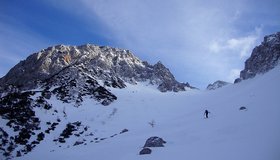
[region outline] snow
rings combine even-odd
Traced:
[[[155,87],[146,83],[138,83],[138,85],[125,84],[128,86],[123,89],[109,88],[119,99],[108,106],[103,106],[88,98],[79,108],[58,101],[53,97],[48,101],[59,111],[56,116],[62,120],[55,131],[52,131],[41,144],[34,148],[32,152],[17,159],[29,160],[32,159],[63,159],[74,160],[78,159],[89,160],[93,159],[112,160],[153,160],[157,159],[164,160],[168,160],[172,159],[181,160],[191,159],[196,160],[246,160],[250,159],[257,160],[280,160],[280,154],[279,150],[280,146],[280,101],[279,96],[280,66],[263,75],[259,75],[252,79],[247,80],[212,91],[204,91],[192,90],[185,92],[172,93],[174,92],[163,93],[159,92]],[[60,144],[51,140],[58,137],[68,122],[74,122],[81,121],[83,126],[90,126],[86,134],[93,133],[95,137],[85,136],[74,139],[74,137],[67,139],[65,144]],[[152,136],[157,136],[163,138],[166,142],[165,147],[157,148],[152,148],[152,154],[148,155],[138,155],[147,139]],[[49,119],[46,111],[37,109],[36,112],[42,119]],[[74,141],[84,139],[88,140],[86,145],[73,146]],[[211,112],[208,119],[204,119],[203,115],[205,108]],[[89,141],[97,137],[106,139],[97,143]],[[239,110],[240,106],[244,106],[248,109],[244,111]],[[121,134],[118,133],[126,128],[128,132]],[[153,121],[155,122],[155,127],[148,124]],[[66,113],[66,118],[62,113],[63,109]],[[116,136],[110,137],[115,134]]]
[[[274,41],[276,39],[276,35],[272,36],[270,36],[267,38],[267,42]]]

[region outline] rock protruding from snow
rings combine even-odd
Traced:
[[[246,60],[245,64],[245,68],[240,73],[240,78],[235,80],[235,84],[243,80],[247,79],[252,78],[258,74],[262,74],[272,69],[279,64],[280,60],[280,32],[276,32],[278,33],[270,35],[264,37],[264,41],[258,46],[254,48],[250,57]]]
[[[138,153],[141,155],[147,154],[151,154],[152,152],[153,151],[149,148],[144,148]]]
[[[239,110],[243,110],[246,111],[248,109],[244,106],[243,106],[239,108]]]
[[[62,73],[72,73],[68,75],[68,79],[73,79],[71,75],[78,76],[84,74],[96,80],[100,80],[105,83],[99,85],[103,86],[104,85],[112,87],[123,88],[126,86],[124,82],[135,84],[138,82],[149,81],[151,84],[158,85],[159,90],[163,92],[168,91],[181,91],[185,90],[184,85],[176,81],[172,73],[163,64],[159,62],[154,66],[142,61],[131,53],[130,51],[121,49],[104,46],[99,46],[87,44],[88,45],[75,46],[58,45],[44,49],[37,53],[30,55],[26,60],[22,61],[12,68],[4,77],[0,79],[0,89],[5,91],[11,88],[10,86],[16,86],[18,89],[23,90],[33,89],[39,86],[43,82],[49,80],[54,76],[63,76]]]
[[[231,84],[231,83],[223,81],[217,80],[219,81],[214,82],[213,84],[209,84],[207,87],[207,90],[215,90],[224,86]]]
[[[145,143],[144,148],[147,147],[164,147],[164,144],[167,142],[165,141],[161,138],[156,136],[153,137],[151,137],[147,139]]]
[[[12,93],[0,98],[0,113],[1,121],[7,120],[6,126],[10,128],[13,132],[12,134],[8,134],[4,129],[4,125],[0,127],[0,142],[1,140],[0,150],[2,154],[0,156],[4,156],[8,159],[12,158],[13,152],[17,151],[17,158],[24,154],[27,154],[43,140],[45,136],[42,132],[36,135],[35,133],[41,131],[41,122],[40,118],[35,113],[34,108],[39,108],[47,110],[52,107],[46,100],[42,99],[35,99],[31,98],[37,93],[29,91],[29,92],[16,93]]]
[[[185,87],[192,89],[194,89],[199,90],[199,89],[193,86],[192,86],[187,82],[183,84],[185,85]]]
[[[167,142],[165,141],[161,138],[156,136],[154,136],[149,138],[148,138],[145,143],[145,145],[144,145],[142,150],[139,153],[139,155],[150,154],[151,154],[152,150],[148,147],[164,147],[164,144]]]

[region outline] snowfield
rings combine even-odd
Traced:
[[[52,116],[55,120],[60,118],[61,121],[55,130],[45,135],[45,139],[28,154],[16,159],[31,160],[59,160],[63,159],[72,160],[82,159],[89,160],[200,160],[280,160],[280,93],[280,66],[267,73],[234,85],[229,85],[213,91],[209,91],[189,90],[185,92],[173,93],[175,92],[161,93],[153,86],[143,83],[136,85],[128,85],[123,89],[109,89],[119,98],[108,106],[103,106],[91,99],[84,101],[82,106],[77,108],[57,100],[53,96],[49,101],[58,112],[57,115]],[[80,136],[72,136],[66,140],[66,144],[52,141],[58,138],[68,122],[80,121],[83,125],[79,128],[88,127]],[[146,140],[152,136],[157,136],[163,138],[166,142],[165,147],[151,148],[153,152],[149,155],[138,155],[144,145]],[[41,123],[45,124],[52,112],[37,108],[36,113],[41,119]],[[210,110],[209,118],[205,119],[203,114],[205,109]],[[240,110],[241,106],[245,106],[248,110]],[[78,141],[84,144],[72,146]],[[129,131],[119,134],[125,129]],[[150,123],[154,124],[153,128]]]

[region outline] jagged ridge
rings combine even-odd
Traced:
[[[1,88],[7,88],[8,85],[16,86],[23,90],[36,88],[40,84],[63,70],[73,70],[73,68],[80,68],[76,71],[89,74],[92,78],[102,80],[108,84],[108,82],[112,83],[112,79],[131,83],[135,83],[144,81],[148,81],[152,84],[158,85],[159,90],[163,92],[168,91],[180,91],[184,90],[185,85],[177,82],[172,74],[163,64],[159,62],[155,65],[151,65],[146,62],[143,62],[132,54],[129,50],[125,50],[104,46],[99,46],[87,44],[88,45],[76,46],[70,46],[60,45],[41,50],[40,52],[33,54],[23,61],[19,63],[9,71],[7,75],[0,79]]]
[[[258,46],[254,48],[251,55],[245,62],[245,68],[240,73],[240,78],[236,79],[234,83],[241,82],[239,81],[244,80],[255,77],[258,74],[262,74],[272,69],[279,64],[280,60],[280,32],[277,32],[277,33],[269,35],[264,37],[264,41]]]

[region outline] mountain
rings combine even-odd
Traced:
[[[31,55],[12,68],[5,76],[0,79],[0,114],[2,123],[0,129],[0,138],[2,141],[0,148],[2,155],[8,158],[17,156],[18,157],[28,153],[43,141],[45,136],[55,130],[58,124],[65,123],[63,119],[66,115],[65,106],[72,107],[80,107],[86,104],[89,99],[95,105],[108,106],[119,98],[110,90],[117,89],[123,89],[130,85],[136,85],[139,83],[146,83],[147,86],[155,86],[160,92],[174,91],[172,92],[185,91],[185,88],[195,88],[186,83],[181,83],[177,82],[171,72],[161,62],[151,65],[147,62],[143,62],[129,51],[105,46],[99,46],[87,44],[80,46],[70,46],[60,45],[47,48]],[[62,143],[78,128],[83,124],[77,120],[76,122],[68,123],[64,131],[56,141]],[[48,113],[47,120],[42,120],[42,117],[38,115],[37,109],[43,110]],[[88,126],[85,126],[81,132],[85,132]],[[62,113],[63,117],[57,116]]]
[[[254,48],[250,57],[246,60],[245,64],[245,68],[240,73],[240,78],[236,79],[235,83],[242,81],[240,80],[245,80],[254,77],[258,74],[262,74],[272,69],[279,64],[280,60],[280,32],[277,32],[277,33],[266,36],[264,38],[263,42],[258,46]]]
[[[106,88],[108,87],[119,88],[125,88],[127,83],[132,84],[136,84],[139,82],[147,82],[152,85],[156,85],[161,92],[174,91],[174,92],[183,91],[191,85],[177,82],[171,72],[161,62],[151,65],[147,62],[141,60],[132,54],[129,50],[125,50],[104,46],[88,45],[76,46],[70,46],[60,45],[47,48],[40,51],[29,56],[26,60],[22,61],[12,68],[5,76],[0,79],[0,94],[2,97],[8,93],[30,90],[38,88],[42,89],[42,95],[51,94],[55,95],[58,99],[68,103],[75,103],[76,106],[80,106],[85,96],[90,96],[104,105],[108,105],[118,98]]]
[[[217,80],[219,81],[214,82],[213,84],[209,84],[206,89],[209,90],[214,90],[222,87],[227,85],[231,84],[231,83],[223,81]]]
[[[171,72],[160,62],[154,65],[150,65],[148,62],[142,61],[134,55],[128,50],[119,49],[105,46],[99,46],[87,44],[88,45],[76,46],[71,46],[59,45],[47,48],[40,51],[29,56],[26,60],[22,61],[15,66],[2,78],[0,80],[2,91],[8,90],[15,87],[20,90],[28,90],[36,88],[43,85],[47,86],[50,80],[53,83],[58,83],[61,85],[69,84],[73,80],[87,80],[91,81],[100,80],[103,82],[95,82],[102,86],[111,86],[121,88],[125,87],[124,82],[135,84],[138,82],[142,82],[147,81],[152,84],[157,85],[159,90],[163,92],[170,91],[185,91],[185,85],[176,81]],[[56,82],[61,80],[63,76],[63,82]],[[50,88],[55,84],[51,84]],[[58,80],[54,80],[55,77]]]

